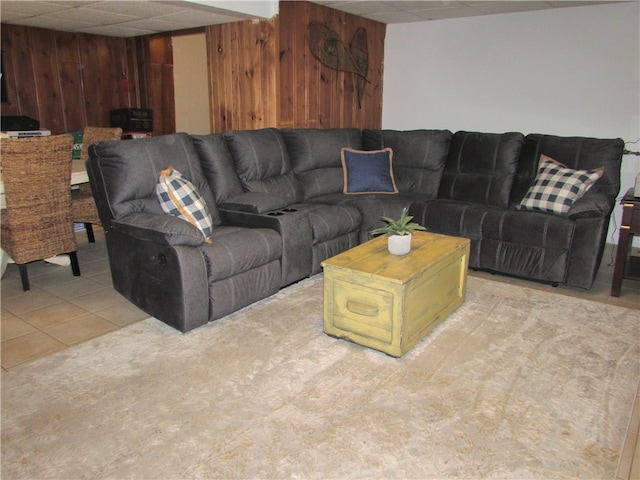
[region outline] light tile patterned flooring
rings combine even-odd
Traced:
[[[95,227],[96,243],[88,243],[84,230],[77,233],[79,259],[81,276],[73,277],[71,268],[42,262],[35,262],[28,265],[31,290],[23,293],[17,265],[9,264],[0,284],[1,292],[1,368],[5,370],[59,351],[79,343],[149,317],[114,290],[112,286],[103,229]]]
[[[31,290],[23,293],[17,266],[10,263],[0,283],[1,303],[1,368],[6,370],[65,349],[82,342],[149,317],[113,290],[111,281],[103,230],[96,226],[96,243],[88,243],[85,232],[77,232],[79,262],[82,276],[73,278],[70,268],[39,262],[29,265]],[[470,271],[471,275],[577,297],[638,309],[640,322],[640,282],[624,280],[620,298],[609,296],[613,267],[613,245],[607,245],[600,270],[593,288],[588,291],[581,289],[560,286],[556,288],[547,285],[481,272]],[[637,395],[632,419],[616,480],[640,479],[640,445],[638,441],[640,426],[640,395]],[[634,254],[639,253],[635,247]]]

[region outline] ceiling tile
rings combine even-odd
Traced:
[[[449,5],[453,2],[447,1],[404,1],[394,1],[393,5],[399,10],[410,12],[418,10],[424,10],[430,8],[441,8]]]
[[[425,20],[437,20],[451,18],[458,18],[478,15],[479,12],[470,7],[463,4],[457,5],[456,1],[457,6],[453,6],[440,8],[435,8],[411,12],[415,15]]]
[[[200,10],[184,10],[179,13],[159,16],[155,18],[163,20],[174,22],[178,24],[189,26],[200,25],[213,25],[223,23],[227,23],[245,20],[245,17],[236,17],[231,15],[211,13]]]
[[[391,6],[392,2],[364,1],[354,1],[352,2],[344,2],[332,5],[332,7],[355,15],[360,15],[364,14],[373,15],[381,13],[386,13],[399,10],[395,7]]]
[[[376,21],[383,23],[407,23],[419,21],[425,21],[423,19],[413,13],[401,11],[395,12],[381,13],[373,15],[368,15],[367,18]]]
[[[184,29],[186,25],[173,22],[165,21],[155,18],[149,18],[147,19],[141,19],[133,21],[121,23],[114,25],[123,28],[129,28],[141,30],[154,31],[161,31],[165,30],[167,31]]]
[[[37,17],[30,17],[12,22],[13,24],[20,25],[43,28],[51,28],[48,26],[55,22],[56,30],[63,31],[78,31],[91,25],[89,23],[72,20],[68,20],[63,18],[53,18],[46,16],[41,16]]]
[[[109,25],[107,26],[103,26],[79,29],[78,30],[79,32],[97,35],[113,36],[122,37],[130,37],[142,35],[147,35],[157,33],[153,31],[123,27],[116,25]]]
[[[31,15],[20,13],[7,12],[3,10],[2,13],[2,21],[5,22],[9,22],[13,23],[15,20],[32,17],[31,16]]]
[[[55,18],[63,18],[65,19],[94,24],[100,23],[103,24],[112,24],[125,22],[135,20],[139,18],[134,16],[100,11],[87,8],[74,8],[61,11],[55,12],[48,15],[48,17]]]
[[[158,1],[140,0],[138,1],[106,1],[100,2],[91,6],[93,10],[116,13],[135,16],[141,18],[179,13],[185,9],[166,2]]]
[[[3,18],[5,12],[17,12],[28,15],[43,15],[70,8],[69,1],[67,5],[48,2],[32,1],[1,0],[0,6]]]
[[[185,0],[45,0],[1,0],[1,22],[67,31],[79,31],[104,35],[131,36],[240,21],[248,18],[246,13],[209,6],[204,2],[195,3]],[[478,0],[464,1],[451,0],[431,1],[390,0],[386,1],[310,0],[316,3],[384,23],[402,23],[554,8],[619,2],[615,1],[534,1],[529,0],[501,1]],[[216,4],[224,3],[233,6],[234,2],[210,2]]]
[[[501,5],[497,2],[486,3],[482,5],[473,5],[473,9],[482,14],[492,14],[513,13],[545,9],[550,8],[544,2],[528,1],[521,2],[510,2],[509,5]]]

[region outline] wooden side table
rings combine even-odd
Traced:
[[[640,235],[640,197],[633,197],[633,189],[629,189],[621,201],[623,208],[623,212],[619,235],[614,271],[611,290],[611,296],[619,297],[623,279],[628,279],[640,281],[640,257],[633,257],[629,255],[629,250],[634,235]]]

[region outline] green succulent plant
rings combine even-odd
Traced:
[[[388,217],[381,217],[381,220],[387,224],[387,225],[375,229],[370,232],[374,235],[385,234],[386,236],[399,235],[403,236],[406,235],[410,235],[415,231],[421,230],[423,231],[427,229],[423,226],[411,221],[413,216],[408,215],[407,208],[404,208],[399,219],[395,220]]]

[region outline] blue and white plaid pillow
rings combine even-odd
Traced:
[[[169,166],[166,170],[161,171],[156,186],[156,192],[162,209],[165,213],[176,216],[185,220],[197,227],[203,233],[206,242],[211,243],[212,225],[212,221],[211,216],[205,203],[193,184],[182,176],[181,173]]]
[[[542,155],[540,159],[537,175],[535,181],[519,205],[517,209],[547,212],[562,215],[566,215],[574,202],[581,198],[604,173],[603,166],[593,170],[573,170],[549,157]]]

